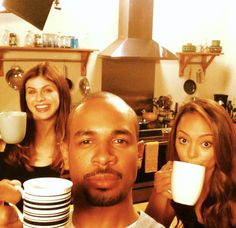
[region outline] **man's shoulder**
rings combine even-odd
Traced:
[[[157,222],[151,217],[149,215],[142,211],[140,211],[140,215],[138,219],[135,223],[135,224],[130,225],[128,228],[130,227],[135,228],[164,228],[166,227]],[[72,222],[72,213],[71,211],[69,218],[69,220],[65,228],[74,228],[74,226]]]
[[[159,223],[150,216],[144,212],[142,211],[140,211],[140,215],[137,221],[135,228],[143,227],[148,228],[165,228],[165,226],[163,226],[163,225]]]

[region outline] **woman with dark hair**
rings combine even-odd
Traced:
[[[235,227],[236,223],[236,131],[233,122],[224,108],[212,100],[208,99],[197,99],[182,106],[175,120],[174,126],[172,128],[170,136],[168,152],[168,162],[155,175],[155,186],[147,207],[146,212],[160,222],[168,227],[176,215],[178,223],[176,227],[181,224],[186,228],[197,227],[205,227],[212,228],[216,227],[223,228],[228,228]],[[206,167],[206,172],[204,185],[200,196],[197,202],[194,206],[189,206],[178,204],[172,200],[171,187],[171,180],[172,164],[174,160],[180,160],[186,162],[202,165]]]
[[[27,128],[24,140],[19,145],[6,145],[4,152],[0,153],[0,179],[15,179],[20,180],[22,184],[27,179],[45,176],[62,176],[67,168],[65,157],[66,152],[65,133],[65,126],[68,115],[70,111],[71,100],[69,88],[68,84],[64,76],[59,73],[52,65],[47,62],[36,65],[23,75],[20,91],[20,101],[21,111],[27,112]]]

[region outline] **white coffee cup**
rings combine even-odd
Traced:
[[[205,175],[205,167],[200,165],[189,163],[178,161],[174,161],[173,164],[173,168],[171,178],[171,189],[173,200],[178,203],[188,205],[194,205],[197,201],[201,193],[204,181]]]
[[[19,143],[24,139],[26,131],[26,127],[27,117],[26,112],[16,111],[10,111],[8,112],[1,112],[0,115],[0,131],[1,137],[6,143],[10,144],[14,144]]]
[[[23,189],[20,187],[16,187],[21,191],[23,200],[23,215],[20,216],[23,223],[23,228],[31,228],[33,227],[37,228],[44,227],[50,228],[57,227],[64,227],[68,223],[70,214],[71,194],[72,185],[73,185],[71,181],[66,179],[61,178],[49,177],[43,177],[41,178],[36,178],[28,180],[23,183]]]

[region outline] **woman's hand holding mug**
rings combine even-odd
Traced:
[[[161,169],[157,172],[155,173],[154,188],[157,194],[162,194],[169,199],[172,199],[171,188],[171,176],[173,163],[172,161],[168,161],[165,165],[163,165]]]

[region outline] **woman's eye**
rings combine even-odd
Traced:
[[[187,144],[188,140],[187,142],[187,139],[181,137],[178,139],[181,144]]]
[[[54,90],[50,88],[47,88],[42,91],[45,93],[50,93],[54,91]]]
[[[35,94],[35,90],[27,90],[27,94],[31,95],[34,94]]]
[[[202,145],[204,148],[208,148],[212,146],[212,143],[208,141],[206,141],[202,143]]]

